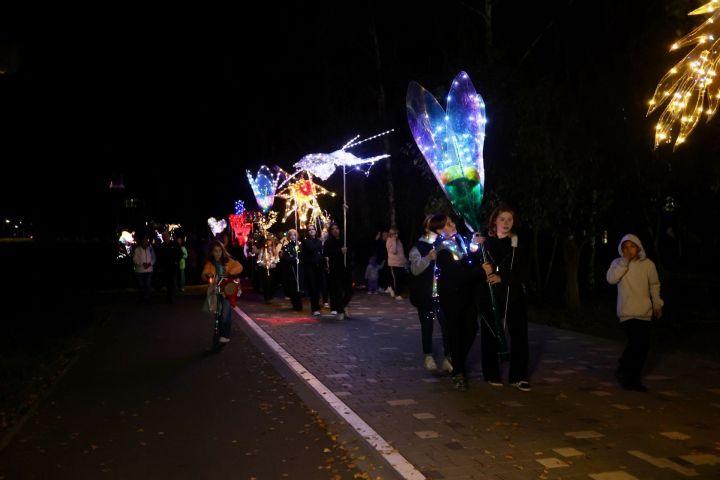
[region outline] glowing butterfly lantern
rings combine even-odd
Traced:
[[[480,211],[484,193],[484,180],[483,147],[485,136],[486,117],[484,101],[476,91],[467,73],[461,71],[453,81],[447,100],[447,110],[443,109],[433,95],[416,82],[411,82],[408,88],[406,99],[407,115],[410,129],[417,145],[449,200],[471,229],[478,231],[484,223]]]
[[[214,217],[208,218],[208,225],[213,235],[217,235],[223,232],[227,227],[227,223],[225,219],[216,220]]]
[[[247,176],[258,206],[262,211],[263,213],[267,213],[273,205],[278,181],[277,176],[272,173],[269,168],[265,166],[261,166],[255,178],[253,178],[249,170],[247,171]]]

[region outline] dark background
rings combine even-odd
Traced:
[[[108,287],[133,281],[129,272],[119,279],[113,259],[120,230],[144,227],[145,222],[182,223],[188,232],[207,236],[206,218],[227,216],[238,198],[255,207],[244,172],[266,164],[289,169],[304,153],[334,151],[357,133],[366,136],[394,127],[388,146],[392,161],[377,164],[366,179],[360,172],[348,175],[349,232],[361,249],[380,228],[388,228],[388,173],[392,173],[398,225],[406,248],[414,241],[424,214],[448,206],[408,134],[404,102],[408,82],[415,80],[442,98],[457,72],[466,70],[486,102],[489,121],[485,149],[487,208],[504,199],[515,204],[537,261],[532,285],[539,297],[563,303],[568,265],[577,263],[583,300],[598,290],[613,295],[604,283],[604,273],[622,234],[633,231],[642,238],[665,279],[689,304],[698,305],[717,288],[720,171],[718,121],[701,124],[677,152],[666,146],[653,152],[653,127],[658,114],[646,119],[646,106],[658,80],[683,54],[668,54],[668,46],[706,18],[685,15],[700,4],[693,1],[494,1],[488,18],[485,1],[403,2],[355,2],[251,3],[235,8],[123,5],[98,8],[5,12],[0,17],[0,91],[3,173],[0,177],[0,216],[25,223],[27,232],[48,249],[32,255],[33,267],[26,267],[24,255],[8,254],[23,272],[49,261],[59,270],[86,278],[88,273],[77,266],[76,248],[84,257],[93,250],[101,267],[91,271]],[[382,139],[357,150],[357,154],[382,154],[386,147]],[[320,200],[336,219],[341,216],[340,197]],[[340,173],[323,184],[332,191],[341,192]],[[109,189],[111,181],[124,184],[125,189]]]

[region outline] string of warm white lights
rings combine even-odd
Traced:
[[[268,229],[275,224],[277,220],[277,212],[272,211],[267,214],[259,218],[257,222],[262,234],[267,237]]]
[[[314,183],[312,178],[312,174],[307,173],[308,178],[300,178],[288,184],[286,189],[276,195],[286,200],[283,222],[294,213],[297,213],[298,220],[301,228],[306,228],[307,225],[315,224],[319,220],[326,224],[329,221],[318,203],[318,196],[323,195],[329,195],[334,197],[335,193],[329,191],[321,186]]]
[[[663,143],[674,143],[674,149],[685,142],[702,117],[709,121],[715,114],[720,103],[720,89],[713,83],[720,60],[720,40],[717,35],[720,28],[720,0],[713,0],[697,9],[692,11],[688,15],[711,14],[710,18],[671,46],[672,51],[695,44],[688,54],[664,75],[660,81],[649,104],[648,116],[663,105],[665,106],[655,127],[655,135],[654,148]]]

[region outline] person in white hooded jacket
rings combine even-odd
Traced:
[[[618,249],[621,257],[613,260],[606,276],[608,283],[618,286],[617,314],[627,337],[627,344],[619,362],[616,376],[621,386],[626,389],[641,391],[648,391],[641,381],[641,374],[649,350],[651,321],[654,316],[660,319],[664,303],[660,296],[660,283],[655,264],[647,257],[641,242],[637,236],[628,234],[621,239]]]

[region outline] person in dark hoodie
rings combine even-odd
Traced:
[[[434,371],[438,368],[433,355],[433,331],[435,320],[440,325],[442,333],[444,356],[442,367],[444,371],[451,372],[450,351],[444,316],[441,309],[437,292],[437,280],[435,264],[436,256],[434,245],[438,235],[427,228],[432,216],[427,216],[423,223],[424,234],[419,238],[417,243],[411,249],[409,255],[411,276],[410,283],[410,303],[417,308],[421,326],[422,347],[424,355],[424,367],[430,371]]]
[[[621,256],[613,260],[606,276],[608,282],[618,287],[617,314],[627,337],[627,342],[616,372],[616,376],[621,386],[625,389],[646,392],[647,388],[642,384],[641,375],[649,350],[651,321],[653,317],[661,319],[664,303],[660,296],[660,283],[655,264],[647,257],[639,237],[628,233],[620,241],[618,249]]]
[[[513,208],[503,202],[490,215],[488,229],[489,236],[483,242],[488,261],[482,265],[488,282],[495,290],[495,296],[503,330],[507,330],[510,342],[510,365],[508,377],[508,383],[522,391],[530,391],[528,368],[529,353],[528,340],[528,325],[525,286],[529,273],[529,260],[524,249],[520,246],[517,232],[518,222]],[[501,386],[498,350],[497,326],[491,306],[488,287],[480,288],[481,334],[483,377],[490,385]]]
[[[464,391],[468,389],[466,369],[466,360],[478,330],[477,320],[478,312],[474,294],[478,282],[485,278],[477,248],[475,253],[469,252],[469,246],[463,237],[459,235],[451,218],[447,214],[439,213],[431,216],[428,222],[428,230],[438,235],[434,247],[436,254],[436,264],[439,274],[437,281],[437,288],[440,306],[445,317],[451,355],[453,385],[458,390]],[[472,241],[477,241],[477,235]]]

